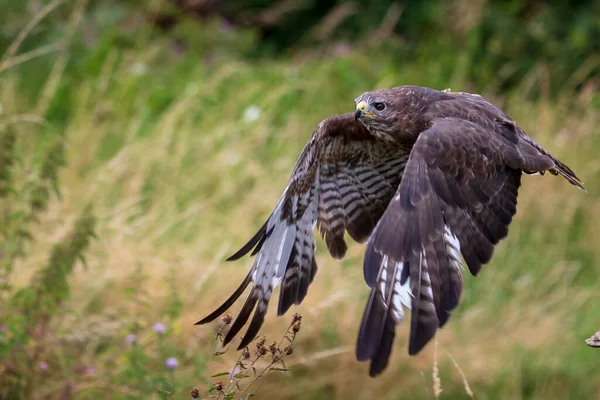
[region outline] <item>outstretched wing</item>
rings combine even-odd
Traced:
[[[406,150],[375,140],[361,123],[355,121],[353,113],[328,118],[319,124],[296,164],[288,185],[273,212],[266,222],[250,241],[228,260],[235,260],[251,252],[256,258],[247,276],[237,290],[214,312],[196,324],[202,324],[212,321],[228,309],[241,295],[249,284],[253,286],[248,298],[224,339],[225,344],[231,341],[248,320],[252,311],[256,310],[239,348],[247,346],[257,334],[263,322],[273,290],[278,284],[282,284],[279,300],[278,315],[284,314],[292,304],[301,304],[318,268],[314,259],[315,243],[312,229],[317,224],[332,257],[343,259],[347,249],[344,239],[345,230],[356,241],[363,242],[367,240],[398,187],[408,155]]]
[[[411,152],[401,184],[376,228],[368,244],[364,261],[365,278],[372,290],[362,321],[356,350],[358,360],[371,360],[370,374],[374,376],[381,372],[387,364],[394,336],[395,326],[403,320],[403,306],[412,307],[409,354],[414,355],[420,351],[448,319],[451,311],[458,305],[462,289],[461,254],[473,276],[479,272],[482,265],[490,261],[495,245],[507,235],[509,225],[515,212],[522,171],[533,173],[549,170],[561,173],[571,182],[580,183],[576,176],[565,166],[543,150],[539,151],[528,141],[524,140],[524,133],[509,121],[491,125],[486,128],[464,119],[450,118],[434,119],[431,127],[420,134]]]

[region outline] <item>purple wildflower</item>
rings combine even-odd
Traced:
[[[48,369],[48,365],[45,361],[41,361],[39,364],[39,368],[44,371]]]
[[[174,369],[179,365],[179,361],[174,357],[170,357],[166,359],[165,364],[168,369]]]
[[[164,334],[166,330],[166,328],[164,324],[160,323],[155,323],[153,327],[153,329],[156,333],[160,334]]]
[[[2,324],[4,325],[0,325],[0,332],[7,332],[8,328],[6,324]]]
[[[88,366],[86,369],[86,370],[87,375],[91,375],[89,376],[95,375],[95,368],[92,366]]]
[[[136,336],[133,334],[128,334],[125,339],[126,343],[130,345],[134,343],[136,340]]]

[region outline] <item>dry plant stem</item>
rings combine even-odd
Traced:
[[[382,21],[380,25],[370,37],[369,41],[373,43],[383,40],[387,37],[391,36],[401,17],[405,8],[397,3],[392,3],[384,16]]]
[[[283,360],[285,353],[282,353],[280,349],[282,342],[286,339],[292,344],[296,337],[297,333],[293,331],[294,324],[301,320],[301,316],[299,314],[295,314],[294,318],[288,327],[285,333],[279,342],[277,346],[277,350],[280,354],[273,353],[272,359],[268,366],[260,372],[246,388],[241,395],[242,397],[256,382],[260,380],[258,387],[251,393],[258,391],[263,384],[265,380],[263,376],[268,374],[272,369],[274,365]],[[291,339],[288,335],[292,335]]]
[[[286,339],[291,343],[295,340],[296,334],[297,333],[291,332],[290,331],[291,327],[292,329],[293,322],[288,328],[286,332],[278,344],[277,348],[281,348],[282,343],[284,339]],[[292,338],[291,339],[286,335],[291,334],[292,336]]]
[[[291,354],[293,350],[288,352],[288,348],[292,345],[300,328],[301,319],[301,315],[295,314],[286,331],[278,343],[274,342],[268,347],[265,345],[266,337],[262,336],[257,337],[252,343],[257,346],[251,361],[248,347],[242,350],[233,368],[229,374],[228,380],[225,386],[220,388],[217,393],[217,398],[221,399],[231,394],[231,391],[237,388],[241,393],[238,398],[243,398],[244,395],[252,395],[258,391],[266,379],[265,378],[278,362],[282,362],[285,356]],[[249,376],[237,377],[236,371],[239,366],[241,372],[248,369],[252,369],[254,376],[252,380],[243,390],[240,386],[239,381]],[[258,373],[255,366],[258,361],[266,356],[270,351],[272,360]],[[283,351],[280,349],[285,339],[291,344]],[[225,324],[216,335],[216,339],[221,337],[223,327],[228,325],[226,321]],[[248,365],[243,364],[242,359],[250,361]],[[216,353],[213,347],[213,360]],[[255,387],[256,381],[260,381],[258,385]],[[251,390],[254,386],[255,389]]]
[[[63,50],[64,46],[60,43],[55,43],[53,44],[45,45],[30,51],[11,58],[7,59],[0,64],[0,74],[5,71],[18,65],[38,57],[54,52]]]
[[[5,61],[14,56],[23,42],[29,35],[38,24],[44,18],[56,8],[60,5],[66,1],[62,0],[56,0],[44,6],[38,13],[36,13],[33,17],[19,33],[15,39],[11,44],[2,58],[3,63],[3,67]],[[4,69],[0,66],[0,73]]]
[[[21,45],[31,32],[39,23],[44,18],[57,7],[65,2],[64,0],[58,0],[50,3],[40,10],[19,33],[7,50],[0,61],[0,74],[3,72],[20,64],[41,56],[57,51],[65,50],[63,43],[56,43],[43,46],[17,56],[15,55]]]
[[[164,394],[168,396],[170,398],[174,398],[174,392],[165,390],[157,389],[157,392],[160,394]]]
[[[428,386],[424,372],[421,369],[420,374],[420,375],[423,381],[424,395],[424,399],[429,399]]]
[[[60,41],[62,42],[61,46],[62,48],[61,52],[53,65],[50,75],[41,93],[36,109],[38,115],[44,115],[48,109],[51,98],[54,96],[60,80],[66,66],[68,56],[67,52],[68,46],[75,34],[83,18],[84,11],[89,0],[77,0],[68,22],[68,30],[66,36]]]
[[[439,379],[438,356],[438,343],[437,338],[435,338],[434,345],[434,362],[432,375],[433,383],[433,387],[434,397],[438,400],[442,391],[440,377]]]
[[[451,360],[461,376],[465,390],[465,391],[470,398],[474,398],[474,395],[472,390],[471,389],[469,384],[465,373],[464,372],[455,360],[450,353],[446,352],[446,353]]]
[[[243,352],[240,352],[240,354],[234,366],[229,375],[227,383],[224,389],[223,388],[223,392],[230,392],[228,391],[234,388],[232,386],[230,389],[230,385],[235,384],[234,377],[237,374],[234,374],[238,365],[240,365]],[[240,370],[241,372],[241,367]]]
[[[267,367],[260,372],[246,388],[241,394],[240,396],[243,396],[256,382],[260,380],[260,383],[253,393],[259,390],[263,383],[264,383],[265,379],[262,379],[265,374],[266,371],[267,375],[275,364],[283,359],[283,355],[279,356],[274,355],[271,361]]]
[[[223,329],[228,325],[222,325],[213,340],[212,347],[212,353],[211,360],[208,367],[208,371],[209,383],[212,378],[212,364],[214,360],[216,354],[218,350],[217,348],[217,344],[220,340],[222,344],[222,337]]]
[[[35,125],[45,126],[48,124],[45,122],[47,121],[35,114],[21,114],[15,115],[3,119],[0,123],[0,130],[4,130],[11,125],[15,124],[26,123],[37,124]]]
[[[280,348],[282,343],[284,339],[289,339],[287,340],[291,343],[295,340],[297,332],[293,331],[294,324],[298,322],[298,323],[302,321],[302,317],[301,315],[296,313],[293,318],[284,335],[278,344],[277,348]],[[293,335],[291,340],[288,336],[287,336],[289,334]],[[292,332],[289,331],[292,330]]]

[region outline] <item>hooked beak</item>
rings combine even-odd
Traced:
[[[357,108],[354,114],[355,120],[356,121],[363,116],[363,111],[361,109]]]
[[[365,111],[368,109],[367,104],[365,101],[361,101],[356,105],[356,109],[354,114],[355,120],[356,121],[361,118],[365,116],[371,117],[375,117],[378,115],[368,111]]]

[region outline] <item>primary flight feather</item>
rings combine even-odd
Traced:
[[[254,263],[240,287],[216,311],[196,324],[210,322],[226,311],[242,294],[248,285],[252,284],[251,292],[224,339],[226,345],[236,336],[254,313],[238,349],[244,348],[256,337],[263,323],[274,288],[281,284],[277,315],[283,315],[291,306],[302,302],[317,271],[313,230],[317,226],[332,257],[342,259],[346,252],[345,231],[357,242],[368,242],[364,260],[364,277],[371,291],[360,327],[356,349],[357,360],[370,360],[370,375],[374,376],[386,369],[397,326],[404,320],[404,307],[411,309],[409,355],[417,354],[447,321],[451,312],[459,303],[462,287],[462,259],[474,276],[491,259],[494,247],[508,232],[508,227],[516,211],[517,195],[522,173],[561,175],[576,187],[583,189],[582,183],[570,168],[552,156],[524,132],[501,110],[478,95],[437,90],[413,86],[401,86],[366,93],[356,98],[356,112],[329,117],[320,123],[298,159],[286,189],[269,218],[252,239],[228,260],[235,260],[252,251]]]

